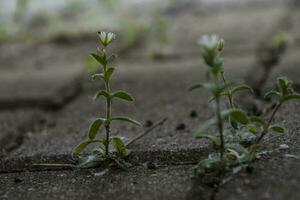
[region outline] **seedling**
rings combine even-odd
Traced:
[[[277,87],[277,89],[274,89],[270,91],[265,94],[265,98],[274,98],[276,99],[276,103],[274,108],[268,120],[268,121],[258,117],[253,118],[252,122],[253,121],[257,122],[260,126],[262,130],[262,132],[257,138],[255,143],[259,143],[268,132],[271,131],[278,134],[283,134],[284,132],[284,128],[279,125],[272,125],[273,120],[275,117],[280,107],[286,102],[290,100],[296,99],[300,99],[300,94],[294,91],[292,87],[292,81],[291,81],[284,77],[280,77],[282,78],[278,78]]]
[[[203,60],[207,68],[207,82],[193,85],[190,90],[202,88],[208,89],[212,95],[210,102],[214,101],[215,116],[197,129],[194,134],[196,138],[205,138],[210,140],[212,144],[212,150],[207,159],[201,160],[198,164],[195,169],[196,174],[199,175],[204,183],[211,185],[219,184],[223,175],[233,167],[239,165],[246,165],[254,160],[259,146],[258,144],[269,131],[282,134],[285,130],[281,126],[271,124],[278,110],[284,102],[293,99],[300,99],[300,95],[293,90],[291,86],[291,82],[285,78],[278,78],[278,90],[273,90],[265,94],[266,98],[277,97],[277,103],[268,121],[259,116],[249,116],[235,104],[235,96],[238,92],[245,91],[254,92],[247,84],[239,84],[226,81],[223,65],[223,59],[220,57],[224,47],[224,40],[216,35],[207,35],[202,37],[199,41],[201,47]],[[221,106],[221,99],[224,95],[228,100],[228,108],[224,110]],[[218,132],[216,134],[207,134],[210,130]],[[213,127],[217,129],[210,129]]]
[[[99,36],[102,47],[99,47],[97,52],[90,54],[102,67],[102,73],[92,75],[92,79],[101,78],[104,83],[104,89],[97,92],[94,98],[95,99],[103,96],[106,101],[106,113],[105,117],[100,117],[95,119],[91,124],[89,130],[87,134],[87,140],[81,142],[78,146],[74,148],[72,152],[73,156],[79,156],[86,147],[91,144],[96,144],[96,146],[93,150],[91,155],[82,158],[80,164],[81,167],[86,167],[92,165],[96,163],[98,164],[104,161],[113,161],[119,166],[126,169],[128,165],[123,158],[127,156],[129,152],[126,147],[126,146],[121,137],[117,136],[111,134],[111,126],[112,122],[117,121],[129,122],[135,125],[142,126],[139,122],[127,117],[113,116],[111,108],[113,100],[118,99],[124,100],[130,102],[134,100],[131,95],[124,91],[120,91],[112,92],[110,86],[110,81],[113,74],[116,68],[110,66],[110,64],[116,56],[113,54],[109,55],[107,52],[107,48],[115,38],[115,34],[110,32],[109,33],[103,32],[98,32]],[[98,134],[103,127],[105,130],[105,135],[101,139],[97,139]],[[113,149],[112,150],[111,145],[113,145]]]

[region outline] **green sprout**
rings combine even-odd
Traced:
[[[211,101],[215,101],[215,117],[209,120],[195,132],[195,138],[205,138],[211,140],[216,151],[212,152],[207,159],[200,161],[196,170],[197,174],[203,175],[204,182],[209,183],[216,183],[225,170],[227,166],[229,166],[235,161],[243,156],[239,154],[245,154],[246,150],[240,146],[229,142],[229,135],[233,132],[237,132],[238,129],[248,123],[248,118],[245,112],[235,107],[234,96],[237,92],[247,90],[252,91],[250,87],[244,84],[236,84],[227,82],[224,75],[223,60],[221,57],[221,53],[224,48],[224,40],[216,35],[205,35],[198,41],[201,48],[204,61],[207,68],[208,83],[204,83],[196,84],[190,88],[192,90],[200,88],[206,88],[211,92],[212,96]],[[222,110],[221,105],[221,96],[226,96],[229,102],[230,108],[226,110]],[[217,127],[218,136],[207,134],[208,129],[213,126]],[[242,150],[242,153],[237,152]]]
[[[113,54],[109,55],[107,52],[107,48],[115,38],[115,34],[110,32],[109,33],[103,32],[98,33],[102,47],[99,47],[97,53],[91,53],[91,55],[102,67],[102,73],[95,74],[91,75],[93,80],[99,78],[103,79],[104,85],[104,89],[97,92],[94,98],[95,99],[101,96],[105,98],[106,102],[106,113],[105,117],[101,117],[94,120],[91,124],[88,133],[88,140],[81,142],[78,146],[73,149],[72,156],[79,156],[82,151],[90,144],[98,144],[93,150],[91,155],[81,161],[80,165],[83,167],[90,165],[92,163],[98,163],[102,161],[112,160],[116,162],[120,167],[125,168],[126,164],[122,158],[126,157],[129,153],[124,142],[120,137],[111,135],[111,123],[114,121],[123,121],[131,123],[137,125],[142,126],[139,122],[127,117],[116,117],[112,115],[112,101],[115,99],[119,99],[127,101],[134,101],[133,97],[129,94],[124,91],[111,92],[110,81],[112,76],[115,68],[110,66],[110,64],[116,56]],[[105,136],[101,139],[97,139],[96,136],[100,131],[103,126],[105,129]],[[111,143],[113,143],[114,150],[110,150]]]
[[[278,125],[272,125],[272,123],[280,107],[286,102],[290,100],[296,99],[300,99],[300,94],[294,91],[292,87],[292,81],[291,81],[284,77],[279,77],[277,83],[277,89],[274,89],[270,91],[265,94],[265,98],[272,98],[272,97],[276,99],[276,103],[274,108],[268,120],[269,121],[264,120],[263,118],[255,117],[254,116],[253,121],[256,121],[261,127],[263,131],[262,132],[256,139],[256,143],[259,143],[268,132],[271,131],[278,134],[282,134],[284,133],[284,129],[282,126]]]
[[[292,82],[284,78],[278,78],[278,90],[272,90],[265,95],[266,98],[277,97],[276,105],[268,121],[261,117],[257,116],[249,116],[235,104],[235,96],[238,92],[247,91],[254,93],[251,87],[245,84],[234,83],[226,81],[224,70],[223,61],[221,54],[224,48],[224,40],[216,35],[205,35],[199,40],[202,56],[207,69],[207,82],[193,85],[190,90],[205,88],[211,92],[212,96],[209,101],[214,102],[215,116],[203,124],[195,131],[194,136],[197,138],[204,138],[210,140],[212,145],[213,150],[209,153],[208,158],[201,160],[195,168],[196,175],[199,175],[204,183],[211,185],[219,184],[226,172],[237,166],[244,166],[253,161],[256,157],[260,142],[269,131],[279,134],[284,133],[284,128],[278,125],[272,123],[277,112],[284,102],[293,99],[300,99],[300,94],[296,93],[291,86]],[[222,97],[227,98],[228,104],[225,109],[221,101]],[[209,134],[208,131],[216,131],[218,134]]]

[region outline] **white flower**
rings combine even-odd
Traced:
[[[112,41],[113,40],[115,39],[115,34],[111,32],[107,32],[109,33],[102,31],[100,32],[98,32],[100,39],[101,42],[105,47],[109,45]]]
[[[208,50],[217,50],[221,51],[223,49],[224,45],[224,40],[217,35],[215,34],[211,34],[213,35],[205,35],[201,37],[198,41],[198,44],[202,47]]]

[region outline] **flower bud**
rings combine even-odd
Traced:
[[[108,46],[112,41],[113,40],[114,40],[116,35],[114,33],[110,32],[106,33],[108,32],[100,31],[102,32],[98,32],[100,39],[101,42],[104,47]]]
[[[221,40],[219,36],[215,34],[211,34],[213,35],[205,35],[200,38],[198,42],[198,43],[201,47],[210,51],[213,51],[217,49],[219,45],[220,40]]]
[[[219,51],[222,51],[224,47],[224,42],[225,44],[224,39],[221,38],[218,43],[217,48]]]

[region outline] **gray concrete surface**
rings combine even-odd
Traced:
[[[241,80],[250,74],[255,78],[259,73],[253,67],[257,65],[254,55],[256,44],[276,28],[281,26],[289,10],[281,0],[271,4],[252,3],[250,7],[241,6],[237,7],[232,6],[209,7],[195,7],[191,12],[183,6],[181,11],[176,13],[176,6],[162,12],[166,19],[171,21],[176,16],[176,21],[170,25],[170,42],[166,46],[173,51],[162,60],[152,60],[148,57],[153,45],[142,45],[130,49],[122,55],[118,63],[118,71],[112,81],[112,88],[126,90],[136,98],[135,103],[113,102],[113,115],[127,115],[137,119],[144,124],[157,121],[165,117],[169,118],[166,123],[130,146],[132,153],[130,160],[142,164],[126,171],[122,171],[112,168],[107,171],[102,168],[86,170],[65,170],[68,168],[32,167],[37,163],[70,163],[72,148],[83,139],[91,121],[96,117],[104,114],[104,101],[100,99],[94,102],[92,98],[96,91],[102,87],[100,81],[92,82],[82,67],[84,57],[97,46],[90,40],[67,44],[42,43],[34,44],[6,44],[0,46],[0,164],[0,199],[146,199],[224,199],[233,200],[242,199],[246,200],[257,199],[295,200],[300,198],[298,194],[300,178],[298,174],[300,153],[299,144],[299,102],[292,102],[284,106],[275,120],[286,127],[287,132],[284,136],[274,139],[270,136],[267,140],[266,150],[276,149],[283,144],[288,145],[287,149],[274,151],[253,163],[250,171],[243,170],[236,174],[230,175],[230,181],[220,186],[218,191],[201,185],[193,176],[193,164],[208,154],[208,141],[193,139],[192,134],[196,128],[213,115],[212,108],[207,102],[209,95],[206,91],[189,92],[188,88],[192,83],[204,81],[204,68],[195,42],[201,34],[215,32],[226,38],[225,61],[226,77]],[[266,87],[272,87],[277,76],[285,75],[293,80],[299,92],[299,47],[297,42],[299,26],[297,12],[293,11],[288,19],[289,36],[294,39],[282,61],[272,73]],[[116,122],[112,128],[127,138],[132,138],[144,129]],[[196,117],[190,117],[192,111],[197,113]],[[154,169],[149,169],[149,163],[155,165]],[[240,100],[252,98],[244,95]],[[186,3],[187,7],[195,4]]]

